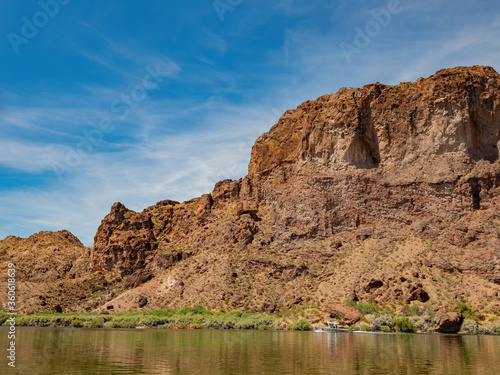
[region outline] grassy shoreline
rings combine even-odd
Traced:
[[[185,329],[225,329],[248,330],[292,330],[307,331],[315,329],[306,316],[299,316],[291,317],[287,315],[250,312],[213,312],[200,305],[192,307],[185,307],[179,310],[168,309],[160,310],[113,313],[104,312],[66,313],[56,313],[47,311],[30,315],[16,315],[16,326],[35,327],[90,328],[145,328],[168,329],[174,328]],[[349,331],[384,332],[427,333],[433,333],[433,311],[429,310],[404,314],[398,314],[385,310],[378,311],[365,311],[365,318],[360,322],[349,327]],[[474,315],[470,315],[465,318],[460,334],[500,334],[500,319],[493,318],[488,322],[478,322]],[[0,312],[0,325],[9,325],[7,313]]]
[[[186,307],[177,311],[171,309],[147,311],[102,314],[96,313],[58,313],[46,312],[29,315],[16,315],[16,326],[47,327],[99,328],[134,328],[138,327],[166,329],[173,328],[218,329],[263,330],[282,330],[286,329],[301,330],[308,330],[313,329],[309,322],[303,319],[298,321],[291,325],[287,325],[283,320],[272,314],[237,312],[213,312],[200,306]],[[6,325],[7,315],[0,312],[0,325]]]

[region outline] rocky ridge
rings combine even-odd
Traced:
[[[220,181],[210,193],[183,203],[166,200],[137,213],[116,202],[97,230],[93,248],[86,249],[75,241],[60,242],[59,249],[72,249],[65,262],[53,265],[33,252],[29,261],[43,264],[48,269],[26,271],[20,283],[46,283],[35,291],[22,285],[25,312],[61,308],[78,311],[111,308],[120,311],[143,308],[148,309],[200,304],[213,308],[275,312],[306,305],[324,306],[325,315],[333,304],[348,299],[403,306],[408,303],[448,310],[461,301],[485,313],[500,310],[500,222],[499,218],[500,174],[500,75],[490,67],[474,66],[442,70],[428,78],[393,86],[377,83],[358,88],[344,88],[335,93],[301,104],[297,109],[286,112],[275,126],[259,138],[253,146],[248,175],[237,181]],[[30,240],[8,238],[0,242],[0,261],[7,261]],[[86,286],[79,295],[72,292],[79,280]],[[46,298],[52,289],[55,298]],[[67,232],[59,232],[57,242]],[[58,281],[59,289],[51,287]]]

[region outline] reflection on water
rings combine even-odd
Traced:
[[[6,356],[0,357],[0,374],[201,374],[205,375],[220,374],[404,374],[500,374],[500,336],[478,336],[347,333],[279,332],[255,331],[216,331],[204,330],[190,331],[152,330],[81,330],[18,328],[17,340],[17,368],[13,371],[8,368]],[[0,329],[0,342],[3,348],[7,348],[7,330]]]

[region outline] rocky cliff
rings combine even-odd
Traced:
[[[139,298],[143,309],[177,307],[200,303],[211,308],[244,309],[272,312],[308,304],[326,305],[331,302],[356,299],[403,306],[408,303],[446,307],[462,301],[482,311],[500,310],[500,222],[499,217],[500,179],[500,76],[492,68],[477,66],[442,70],[428,78],[393,86],[377,83],[358,88],[347,88],[302,104],[295,110],[287,111],[273,128],[258,139],[252,149],[248,176],[237,181],[220,181],[210,194],[183,203],[165,200],[136,214],[120,203],[115,203],[97,231],[93,248],[68,261],[68,266],[50,270],[69,280],[87,279],[88,290],[102,291],[65,304],[72,310],[83,310],[110,307],[117,311],[136,309]],[[42,292],[28,297],[27,309],[43,309],[34,302],[45,297]],[[0,242],[0,252],[11,242],[10,238]]]

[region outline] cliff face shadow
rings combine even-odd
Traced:
[[[464,126],[465,129],[459,129],[459,136],[467,145],[470,151],[471,158],[475,161],[484,160],[494,162],[499,159],[499,153],[498,144],[500,140],[500,123],[495,117],[494,110],[490,98],[482,101],[479,104],[471,105],[472,109],[469,116],[469,121]]]
[[[378,136],[371,117],[371,110],[367,110],[365,113],[358,113],[358,118],[355,131],[355,134],[351,143],[344,156],[344,160],[350,164],[355,166],[359,169],[368,169],[377,168],[381,161],[379,146]]]

